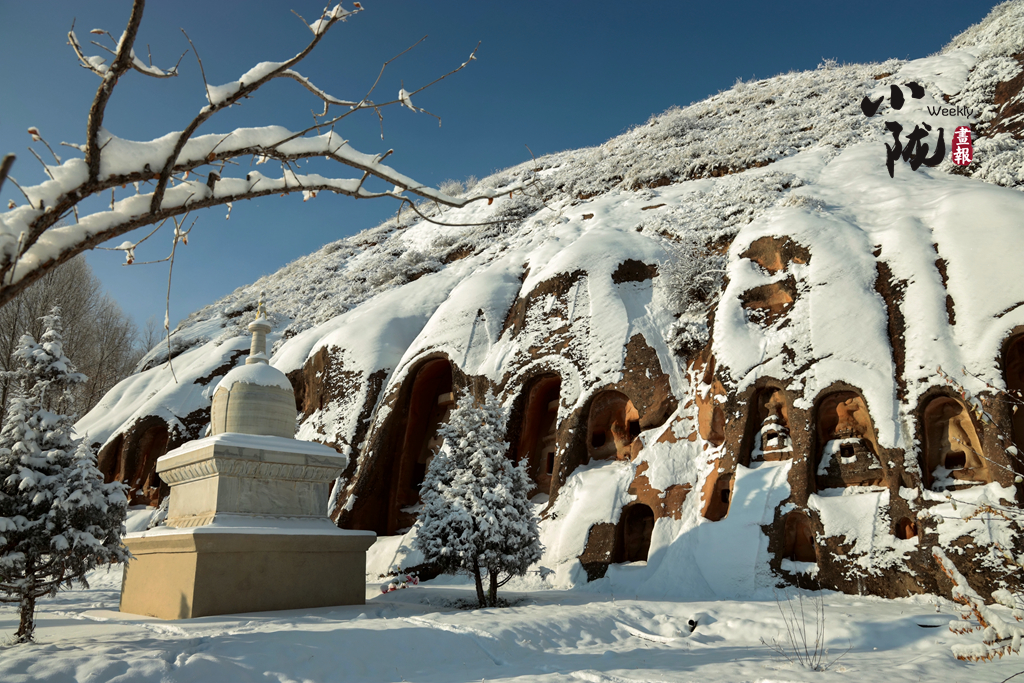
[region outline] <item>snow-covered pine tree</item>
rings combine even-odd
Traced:
[[[45,331],[39,344],[29,334],[22,337],[15,354],[20,366],[13,372],[17,390],[0,432],[0,601],[20,603],[20,621],[15,642],[29,642],[33,639],[35,602],[40,596],[51,595],[77,581],[86,585],[85,573],[104,562],[127,560],[128,554],[122,543],[127,502],[122,483],[104,484],[91,448],[72,439],[74,417],[61,413],[70,408],[72,386],[85,380],[63,353],[59,308],[44,318]]]
[[[464,397],[452,412],[448,423],[438,430],[445,443],[430,463],[421,490],[422,503],[414,545],[423,552],[426,562],[435,562],[444,573],[470,572],[474,576],[479,606],[497,606],[497,588],[514,576],[523,575],[541,556],[537,518],[527,497],[533,485],[527,473],[525,461],[516,467],[507,459],[508,443],[504,441],[507,414],[492,394],[488,393],[482,406],[475,406],[471,396]],[[489,589],[485,597],[482,576],[485,569],[489,579]]]

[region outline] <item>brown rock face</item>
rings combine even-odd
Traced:
[[[156,473],[156,460],[168,451],[169,434],[167,424],[160,418],[150,416],[135,423],[129,430],[118,436],[99,452],[98,466],[106,482],[118,481],[130,485],[129,500],[130,505],[158,505],[161,499],[169,490]]]
[[[793,241],[787,236],[782,237],[766,236],[756,240],[739,256],[752,260],[770,273],[774,274],[786,269],[790,263],[805,264],[810,263],[810,254],[807,248]]]
[[[782,281],[760,286],[749,290],[742,295],[743,306],[748,312],[750,319],[762,325],[769,326],[773,324],[789,311],[797,297],[796,282],[792,276]]]
[[[1000,133],[1008,133],[1018,140],[1024,138],[1024,96],[1024,68],[1014,77],[1007,81],[997,84],[993,94],[993,102],[998,108],[995,117],[984,125],[979,132],[987,136],[991,136]],[[1024,52],[1012,56],[1020,65],[1024,67]]]

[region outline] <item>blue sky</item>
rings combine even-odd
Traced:
[[[926,57],[990,11],[993,2],[745,2],[491,2],[487,0],[364,0],[365,11],[336,27],[298,69],[335,96],[359,99],[374,81],[382,63],[427,34],[428,39],[388,68],[374,99],[393,99],[402,83],[410,90],[459,65],[481,41],[477,62],[418,96],[413,102],[443,117],[443,126],[427,116],[393,108],[385,114],[384,141],[373,113],[351,119],[342,132],[356,149],[373,154],[393,148],[392,166],[426,184],[487,174],[529,159],[528,145],[536,155],[599,144],[675,105],[685,106],[745,80],[813,68],[826,58],[848,63]],[[0,151],[19,154],[12,173],[21,183],[41,183],[43,171],[27,151],[29,126],[37,126],[50,143],[84,141],[87,113],[99,79],[78,66],[65,37],[73,18],[81,41],[96,27],[120,35],[131,8],[128,0],[27,2],[0,0]],[[395,202],[320,195],[306,204],[298,196],[265,198],[235,205],[229,222],[220,208],[201,214],[188,246],[178,250],[171,303],[171,322],[325,244],[377,224],[396,210]],[[169,66],[187,47],[182,27],[196,44],[211,85],[233,81],[257,62],[285,60],[303,47],[311,35],[290,9],[313,21],[324,6],[314,1],[151,0],[144,16],[136,53],[150,45],[156,65]],[[188,53],[176,79],[154,80],[132,73],[122,79],[107,110],[106,127],[120,137],[144,141],[185,127],[205,101],[197,64]],[[87,258],[110,292],[141,326],[149,317],[164,318],[167,264],[121,267],[122,253],[96,251]],[[295,128],[308,126],[317,101],[294,83],[281,81],[264,88],[251,100],[208,121],[199,133],[225,132],[235,127],[277,124]],[[138,261],[164,257],[170,249],[169,231],[139,248]],[[1,199],[21,198],[8,182]]]

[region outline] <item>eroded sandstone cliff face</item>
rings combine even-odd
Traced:
[[[740,85],[703,103],[670,112],[598,148],[553,155],[483,180],[496,189],[529,179],[529,192],[445,214],[453,229],[405,218],[341,240],[191,317],[175,334],[171,357],[179,383],[171,382],[165,349],[154,349],[139,374],[118,386],[79,426],[98,445],[103,473],[134,486],[134,502],[156,503],[166,491],[154,473],[156,458],[205,430],[213,388],[226,372],[244,360],[255,292],[269,291],[274,366],[286,372],[296,392],[298,437],[323,442],[350,456],[348,468],[334,485],[331,513],[339,525],[401,537],[391,571],[419,563],[412,549],[419,483],[441,443],[436,431],[458,399],[495,392],[509,410],[509,458],[527,463],[542,524],[547,582],[564,587],[608,576],[637,561],[651,591],[713,596],[741,595],[777,581],[892,597],[951,588],[932,552],[943,549],[982,594],[1020,586],[1020,572],[1001,558],[1024,551],[1019,531],[1024,413],[1012,401],[1024,388],[1024,288],[1019,279],[1024,196],[1021,99],[1024,2],[1002,4],[989,19],[956,39],[943,54],[917,61],[833,67]],[[925,87],[926,98],[907,102],[904,115],[948,129],[966,122],[928,114],[927,107],[950,102],[977,107],[975,165],[886,172],[884,122],[862,116],[859,101],[911,80]]]

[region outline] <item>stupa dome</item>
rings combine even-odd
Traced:
[[[248,327],[252,335],[251,351],[245,365],[231,370],[220,382],[214,394],[211,411],[211,434],[236,433],[294,438],[297,411],[292,386],[284,373],[269,365],[266,350],[266,335],[272,328],[267,320],[261,297],[256,319]]]

